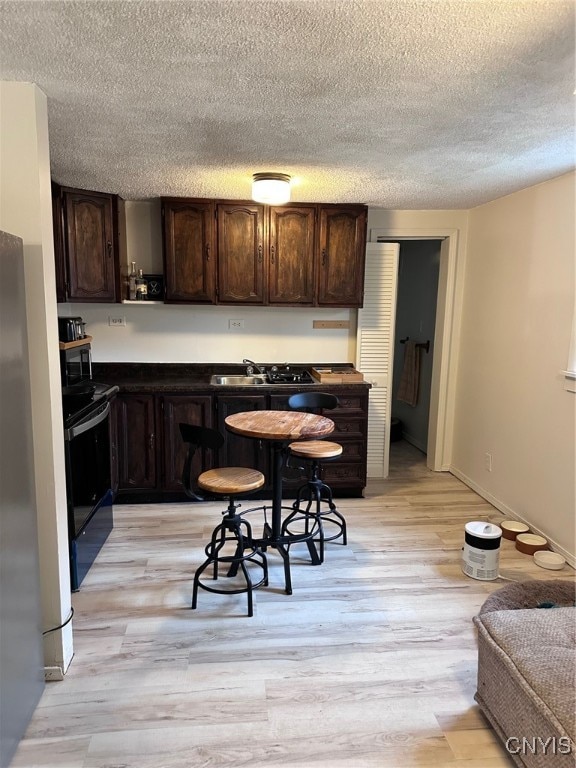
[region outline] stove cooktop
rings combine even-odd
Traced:
[[[309,372],[305,370],[301,371],[286,369],[280,369],[276,371],[270,371],[267,373],[267,377],[270,384],[310,384],[315,382]]]

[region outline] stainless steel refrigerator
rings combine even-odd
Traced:
[[[43,691],[44,683],[36,508],[34,481],[31,412],[24,277],[23,248],[21,239],[0,230],[0,767],[7,768]]]

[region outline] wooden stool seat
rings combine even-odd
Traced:
[[[304,441],[291,443],[289,447],[292,454],[304,458],[321,460],[338,456],[342,454],[343,450],[341,445],[333,442],[318,440]]]
[[[240,467],[227,467],[223,468],[212,469],[204,472],[198,477],[197,484],[201,489],[215,493],[225,495],[233,495],[248,492],[262,487],[265,482],[265,478],[263,474],[255,469]]]

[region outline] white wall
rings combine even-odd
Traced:
[[[93,336],[93,360],[100,362],[200,362],[240,363],[246,357],[259,362],[279,363],[287,361],[296,362],[352,362],[355,358],[356,311],[347,310],[312,310],[275,308],[153,305],[149,306],[75,304],[60,308],[59,312],[82,316],[87,323],[87,332]],[[312,319],[351,320],[352,329],[312,329]],[[125,327],[110,327],[108,317],[119,317],[127,319]],[[244,327],[239,330],[230,330],[227,323],[231,319],[244,321]]]
[[[93,336],[93,359],[97,362],[215,362],[240,363],[244,357],[268,363],[295,362],[351,362],[355,360],[357,311],[346,309],[212,306],[192,305],[177,306],[171,305],[70,304],[58,306],[58,315],[81,315],[87,323],[87,332]],[[163,273],[160,201],[126,201],[126,225],[128,262],[133,261],[147,273]],[[314,319],[350,321],[350,329],[313,329]],[[109,317],[124,317],[127,325],[118,327],[109,325]],[[230,319],[244,321],[243,329],[231,330],[228,323]]]
[[[69,615],[71,603],[68,550],[63,427],[57,325],[48,134],[47,104],[45,95],[33,84],[2,82],[0,86],[0,167],[0,188],[1,192],[0,229],[21,237],[24,245],[25,277],[30,365],[36,496],[38,523],[43,628],[60,625]],[[66,669],[72,657],[72,633],[70,624],[61,631],[46,635],[44,642],[45,665]]]
[[[468,210],[398,210],[368,209],[368,239],[375,243],[379,236],[400,241],[404,239],[442,239],[441,250],[437,308],[437,316],[431,391],[427,465],[433,470],[449,470],[451,466],[452,438],[454,423],[455,386],[458,358],[460,323],[463,294],[468,218]]]
[[[522,519],[555,542],[556,548],[575,557],[575,394],[566,391],[560,371],[566,368],[574,309],[575,278],[574,247],[575,175],[569,174],[471,210],[456,400],[453,452],[453,471],[511,517]],[[485,469],[485,453],[492,454],[492,472]]]

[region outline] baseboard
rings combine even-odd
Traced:
[[[49,682],[56,681],[61,681],[64,679],[64,675],[62,667],[58,666],[45,666],[44,669],[44,677],[45,681]]]
[[[426,455],[427,449],[427,445],[423,445],[417,438],[413,436],[409,433],[403,431],[402,435],[403,439],[421,451]]]
[[[455,476],[505,515],[511,519],[520,521],[525,523],[530,526],[531,531],[542,536],[548,540],[552,549],[563,556],[571,567],[576,568],[576,556],[565,549],[553,539],[544,531],[535,526],[521,514],[511,508],[503,502],[495,497],[462,472],[452,465],[449,471]]]

